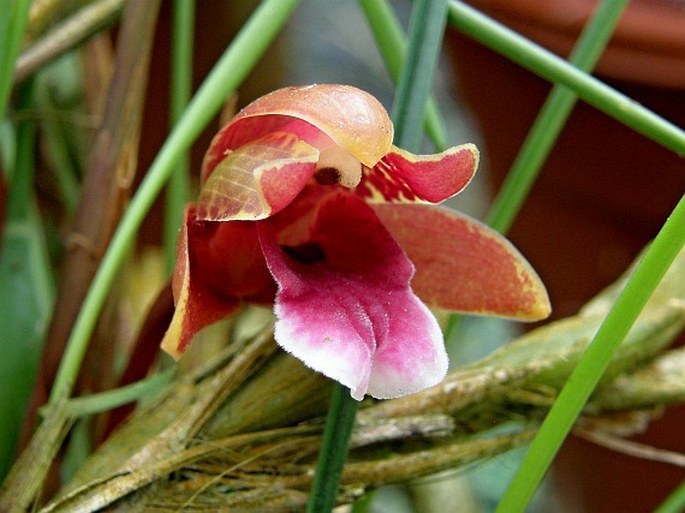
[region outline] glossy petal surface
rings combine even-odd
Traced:
[[[267,263],[279,286],[274,310],[278,318],[275,335],[278,343],[309,366],[351,388],[353,397],[361,400],[366,393],[379,398],[397,397],[417,391],[440,382],[446,373],[447,360],[439,327],[434,317],[412,292],[409,285],[413,272],[413,266],[400,247],[364,202],[351,194],[342,192],[327,196],[321,203],[315,219],[299,245],[283,246],[278,234],[283,228],[277,218],[260,223],[260,238]]]
[[[465,144],[435,155],[415,155],[394,146],[373,168],[365,168],[361,182],[357,188],[357,193],[370,202],[421,202],[438,203],[462,191],[471,180],[477,168],[479,157],[478,151],[473,144]]]
[[[256,100],[238,113],[231,122],[215,136],[205,158],[202,175],[204,180],[224,157],[226,153],[273,131],[291,131],[307,142],[315,131],[324,134],[343,150],[368,167],[372,166],[386,154],[392,143],[393,127],[389,117],[383,106],[371,95],[354,87],[335,84],[320,84],[311,86],[289,87],[277,90]]]
[[[373,205],[374,210],[383,223],[405,250],[417,269],[412,286],[418,296],[430,306],[473,314],[492,315],[532,321],[546,317],[550,311],[550,304],[543,284],[533,269],[514,247],[502,236],[483,224],[462,214],[443,208],[426,205],[407,204],[403,205]]]

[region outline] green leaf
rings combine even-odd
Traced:
[[[614,355],[669,268],[681,251],[685,242],[685,195],[680,201],[639,263],[596,332],[542,425],[511,484],[498,506],[498,512],[523,512],[562,443],[594,389],[609,366]]]
[[[655,513],[681,513],[685,508],[685,482],[684,480],[654,512]]]
[[[557,84],[553,88],[541,109],[508,174],[507,178],[489,211],[487,221],[490,226],[503,233],[507,232],[556,142],[572,111],[578,97],[572,89]],[[602,2],[583,31],[569,58],[569,62],[583,71],[590,72],[598,61],[618,22],[628,0]]]
[[[0,360],[0,382],[6,384],[0,388],[0,440],[0,478],[5,476],[14,455],[16,442],[20,431],[26,408],[32,393],[47,324],[52,308],[54,290],[40,218],[36,208],[32,190],[35,128],[32,121],[25,120],[18,125],[16,159],[7,206],[7,215],[0,255],[0,288],[3,298],[0,304],[0,337],[3,354]],[[32,104],[32,85],[27,83],[22,92],[22,107],[27,108]]]
[[[395,125],[395,145],[416,153],[420,150],[427,105],[433,82],[434,73],[443,36],[447,12],[447,0],[417,0],[414,5],[410,21],[408,48],[398,83],[392,111],[392,118]]]
[[[406,37],[392,9],[387,0],[360,0],[360,5],[364,11],[370,27],[373,33],[380,52],[393,81],[399,81],[403,61],[407,52],[407,44]],[[442,152],[449,147],[444,120],[442,118],[435,98],[431,95],[428,99],[426,110],[425,127],[437,150]]]
[[[21,46],[28,18],[31,0],[1,0],[0,5],[3,14],[0,18],[0,119],[4,118],[5,110],[10,93],[14,76],[15,62]]]
[[[62,203],[67,213],[72,216],[78,206],[78,198],[80,193],[79,174],[69,152],[68,137],[64,129],[64,124],[60,122],[56,114],[60,108],[53,99],[51,93],[51,87],[54,78],[58,73],[63,77],[69,74],[69,70],[64,66],[55,66],[47,73],[41,73],[36,84],[36,104],[42,115],[41,129],[52,163],[52,168]]]

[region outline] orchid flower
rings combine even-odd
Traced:
[[[478,151],[471,143],[458,146],[436,155],[414,155],[392,145],[393,127],[385,109],[373,96],[353,87],[338,84],[283,88],[252,102],[216,135],[203,161],[201,193],[196,203],[187,207],[179,241],[173,283],[175,313],[161,346],[178,359],[199,329],[235,312],[243,301],[274,305],[276,343],[310,367],[349,387],[353,397],[391,398],[413,393],[442,381],[449,364],[440,327],[428,307],[529,320],[545,318],[551,310],[545,290],[536,273],[506,239],[480,223],[454,211],[434,205],[460,192],[470,181],[477,167]]]

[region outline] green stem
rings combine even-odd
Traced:
[[[350,438],[354,424],[359,402],[351,397],[349,389],[337,383],[334,388],[326,422],[314,480],[308,506],[307,513],[325,513],[331,511],[335,504],[338,488],[344,465],[347,456]]]
[[[685,199],[684,195],[639,263],[582,357],[542,424],[510,486],[505,493],[496,511],[502,513],[523,512],[538,486],[557,452],[608,365],[615,351],[623,340],[668,268],[685,244]]]
[[[56,116],[57,110],[50,93],[50,84],[44,75],[36,79],[37,84],[36,99],[37,106],[42,114],[41,126],[44,139],[53,163],[53,171],[62,204],[68,214],[73,215],[77,208],[80,189],[77,171],[69,154],[68,143],[62,127]]]
[[[683,481],[667,498],[653,513],[682,513],[685,509],[685,481]]]
[[[446,9],[446,1],[434,2],[427,0],[419,0],[414,4],[410,26],[410,40],[406,60],[399,83],[394,108],[393,120],[395,124],[395,143],[412,151],[420,146],[426,107],[445,23]],[[337,494],[358,404],[350,395],[349,390],[336,383],[327,419],[307,512],[326,513],[332,510]],[[441,10],[438,4],[443,4]]]
[[[421,146],[426,108],[432,85],[434,73],[444,32],[447,10],[447,0],[417,0],[414,4],[410,21],[408,50],[397,87],[392,116],[395,127],[395,143],[410,151],[418,151]]]
[[[359,0],[375,39],[382,57],[393,81],[398,82],[402,70],[402,66],[407,50],[406,37],[392,8],[386,0]],[[427,133],[434,143],[437,150],[442,151],[448,147],[448,138],[444,122],[440,114],[435,98],[430,96],[426,107],[425,126]]]
[[[61,361],[51,395],[51,402],[69,395],[77,376],[91,335],[107,294],[135,238],[138,228],[174,169],[178,158],[186,152],[192,143],[206,125],[219,110],[226,98],[244,79],[276,36],[298,4],[299,0],[264,0],[250,18],[209,74],[161,149],[132,200],[109,246],[91,286],[68,342],[66,351]]]
[[[22,43],[27,24],[31,0],[3,0],[0,4],[3,14],[0,18],[0,120],[4,117],[14,77],[15,63]]]
[[[33,74],[43,66],[77,46],[114,21],[126,5],[126,0],[91,0],[75,13],[57,25],[37,41],[23,51],[17,61],[14,79],[16,83],[21,82]]]
[[[574,90],[579,97],[596,108],[638,132],[681,155],[685,155],[685,131],[640,105],[634,101],[598,80],[504,26],[463,3],[452,0],[449,7],[448,20],[452,26],[527,69],[550,81],[560,83]]]
[[[140,381],[118,388],[99,393],[67,400],[66,407],[70,417],[79,417],[98,414],[141,399],[154,394],[163,389],[172,379],[176,370],[174,366]]]
[[[173,29],[170,98],[170,123],[172,127],[178,122],[191,96],[193,63],[192,59],[195,13],[195,0],[175,0],[173,6]],[[175,169],[170,178],[165,200],[164,231],[164,247],[167,272],[171,273],[175,260],[175,244],[182,221],[185,203],[190,199],[189,155],[187,152],[180,156]]]
[[[508,231],[568,119],[577,100],[577,96],[572,90],[557,84],[552,90],[536,119],[508,174],[506,179],[491,208],[487,218],[488,224],[503,234]],[[597,9],[583,31],[574,49],[569,57],[569,62],[583,71],[591,71],[603,52],[626,5],[629,0],[604,0]]]

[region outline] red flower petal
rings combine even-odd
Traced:
[[[185,351],[193,336],[203,328],[229,315],[239,307],[239,300],[235,298],[217,295],[209,286],[207,282],[198,276],[198,267],[202,267],[203,263],[197,262],[195,258],[191,258],[192,251],[188,247],[194,243],[194,228],[197,222],[194,213],[194,207],[186,207],[184,222],[177,246],[177,256],[172,285],[174,294],[175,310],[171,323],[162,341],[161,346],[164,350],[176,359],[180,358]]]
[[[549,300],[543,284],[533,269],[514,247],[500,234],[479,222],[466,216],[447,209],[425,205],[407,204],[403,205],[373,205],[374,210],[385,226],[402,246],[418,270],[411,285],[419,297],[429,305],[450,310],[474,314],[492,315],[533,321],[546,317],[550,311]]]
[[[385,156],[372,168],[365,168],[361,182],[357,188],[357,193],[371,202],[423,202],[438,203],[458,193],[465,188],[475,173],[478,164],[479,152],[473,144],[464,144],[435,155],[415,155],[393,146],[390,152]]]
[[[414,268],[403,251],[365,203],[351,194],[339,191],[327,197],[321,202],[315,221],[297,246],[285,246],[279,236],[283,228],[278,216],[258,223],[262,248],[270,269],[279,286],[275,306],[277,321],[275,335],[278,343],[309,366],[351,388],[353,397],[361,400],[366,393],[379,398],[395,397],[415,392],[440,382],[446,373],[447,361],[440,330],[434,317],[412,292],[409,285]]]
[[[314,173],[319,156],[319,151],[292,134],[281,132],[274,132],[247,144],[229,153],[225,157],[215,168],[203,186],[198,202],[197,215],[199,219],[214,221],[253,220],[264,218],[282,209],[294,199]]]
[[[242,221],[222,222],[208,222],[198,221],[191,225],[190,240],[190,257],[194,263],[193,272],[194,278],[206,285],[215,294],[219,296],[250,299],[254,297],[267,297],[271,301],[275,292],[275,285],[272,277],[266,266],[257,234],[257,227],[255,222]]]

